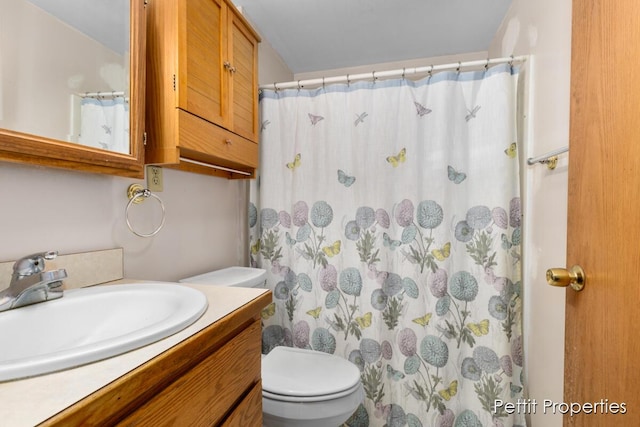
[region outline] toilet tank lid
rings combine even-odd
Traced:
[[[189,283],[209,285],[237,287],[254,287],[261,286],[266,279],[266,270],[257,268],[234,266],[182,279],[178,282],[185,283]]]

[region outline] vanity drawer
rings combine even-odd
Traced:
[[[239,427],[262,426],[262,393],[261,382],[258,382],[249,393],[228,417],[222,425],[222,427]]]
[[[254,321],[250,326],[219,349],[152,398],[122,421],[119,425],[130,426],[150,425],[157,426],[210,426],[219,425],[224,419],[241,401],[240,405],[247,405],[246,410],[249,410],[249,399],[258,387],[260,390],[261,346],[261,321]],[[246,394],[245,400],[240,401]]]

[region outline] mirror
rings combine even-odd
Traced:
[[[139,178],[143,177],[145,26],[144,0],[0,0],[0,160],[21,162]]]

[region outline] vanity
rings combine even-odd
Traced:
[[[247,288],[225,288],[195,285],[179,285],[174,286],[188,286],[202,291],[208,299],[208,309],[196,322],[174,335],[144,347],[104,360],[75,368],[36,377],[0,383],[0,398],[4,406],[13,410],[3,414],[2,423],[8,426],[56,426],[119,425],[260,426],[262,422],[261,363],[261,310],[271,302],[271,292],[265,289]]]

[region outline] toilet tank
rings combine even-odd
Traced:
[[[179,280],[182,283],[188,283],[220,286],[237,287],[266,288],[266,278],[267,274],[266,270],[257,268],[235,266],[226,268]]]

